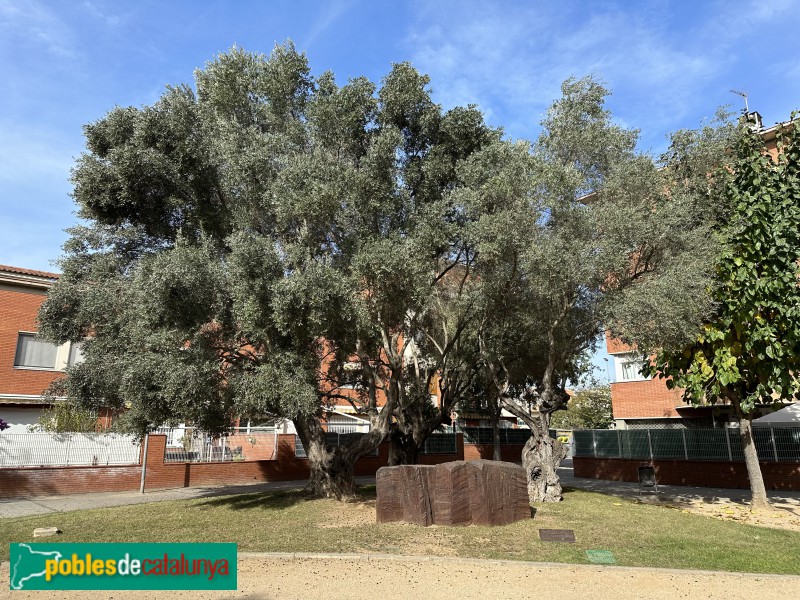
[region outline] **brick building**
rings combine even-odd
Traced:
[[[640,356],[630,347],[607,335],[606,340],[606,348],[613,361],[614,374],[611,385],[612,410],[616,427],[620,429],[638,428],[703,427],[721,426],[730,421],[727,407],[690,406],[683,402],[681,390],[667,388],[664,380],[657,378],[646,378],[639,374],[642,364]]]
[[[41,394],[62,372],[65,367],[80,359],[80,350],[77,345],[68,343],[58,347],[37,338],[37,313],[50,287],[59,276],[53,273],[0,265],[0,418],[12,426],[7,432],[25,432],[28,425],[34,424],[48,406],[42,402]]]
[[[682,401],[682,390],[667,390],[665,380],[657,378],[651,379],[643,377],[639,374],[642,364],[641,357],[630,347],[606,335],[606,346],[608,354],[612,357],[614,372],[611,385],[611,391],[613,415],[617,428],[719,427],[735,421],[731,416],[727,406],[690,406]],[[778,152],[775,135],[787,124],[778,124],[767,129],[763,129],[761,117],[756,111],[747,115],[747,120],[760,131],[768,153],[774,158]],[[770,412],[766,406],[762,412]]]

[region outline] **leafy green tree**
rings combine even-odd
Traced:
[[[608,429],[613,422],[610,386],[605,386],[592,387],[579,390],[573,394],[565,411],[555,413],[551,421],[551,426],[558,429]]]
[[[663,348],[647,372],[667,378],[667,387],[684,389],[684,398],[691,403],[728,403],[738,420],[752,493],[753,508],[766,508],[768,503],[750,422],[756,405],[800,398],[800,381],[797,376],[800,365],[800,235],[800,132],[794,120],[777,133],[778,155],[775,160],[768,154],[761,134],[745,128],[729,150],[729,162],[714,172],[716,178],[724,182],[718,202],[725,208],[718,216],[717,229],[725,242],[716,258],[716,284],[712,290],[716,309],[687,344]]]
[[[405,63],[395,65],[378,88],[362,77],[339,86],[330,72],[312,78],[306,58],[288,42],[267,57],[232,49],[195,73],[196,86],[171,86],[153,106],[116,109],[85,128],[87,148],[73,172],[74,194],[84,224],[71,229],[61,266],[63,273],[41,310],[42,333],[55,341],[84,339],[85,362],[70,368],[58,391],[86,408],[128,407],[127,421],[139,434],[165,423],[188,421],[214,433],[224,433],[235,416],[266,415],[292,419],[310,460],[312,493],[339,497],[353,495],[353,464],[385,439],[408,440],[440,418],[430,401],[433,374],[448,371],[447,361],[463,331],[470,283],[454,287],[455,273],[463,273],[473,259],[465,239],[459,165],[480,148],[500,143],[500,132],[487,127],[474,106],[444,111],[431,101],[427,78]],[[370,418],[371,432],[338,448],[327,447],[320,420],[325,410],[342,399]],[[414,461],[416,443],[409,453],[393,451],[393,462]]]
[[[69,402],[61,401],[55,401],[37,420],[36,424],[29,427],[29,431],[39,431],[59,433],[78,432],[98,432],[98,415],[94,410],[81,407]]]
[[[578,380],[587,370],[586,356],[593,348],[605,324],[626,313],[636,320],[657,305],[679,323],[709,312],[711,299],[703,292],[711,282],[710,262],[714,247],[707,225],[694,213],[697,200],[692,194],[669,194],[664,174],[649,156],[635,152],[637,133],[615,125],[603,104],[608,91],[594,79],[567,80],[562,87],[563,97],[553,104],[543,122],[543,132],[533,148],[529,191],[502,210],[485,211],[480,223],[496,235],[483,235],[480,250],[485,260],[479,272],[485,291],[482,317],[478,329],[482,364],[503,406],[531,427],[532,436],[521,451],[531,501],[561,500],[557,466],[566,454],[562,444],[548,435],[553,414],[567,407],[566,383]],[[675,336],[690,326],[677,325]]]

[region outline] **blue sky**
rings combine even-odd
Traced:
[[[193,70],[233,45],[264,53],[289,38],[308,55],[314,74],[331,69],[341,81],[361,74],[378,81],[394,62],[408,60],[431,77],[435,99],[445,106],[478,103],[490,123],[503,126],[510,137],[535,137],[543,110],[559,94],[560,81],[572,75],[596,74],[614,91],[608,105],[620,124],[640,129],[642,150],[663,151],[668,132],[683,127],[695,127],[724,103],[740,109],[742,101],[728,91],[733,88],[748,92],[751,108],[762,113],[766,125],[787,119],[791,111],[800,107],[800,54],[795,44],[800,18],[800,0],[735,1],[606,1],[514,2],[345,0],[336,2],[284,1],[257,2],[143,1],[135,2],[0,0],[0,263],[49,270],[67,235],[62,231],[75,222],[68,178],[71,165],[83,149],[82,125],[99,118],[116,105],[140,105],[155,102],[166,85],[191,81]]]

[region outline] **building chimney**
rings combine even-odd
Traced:
[[[749,125],[752,130],[756,132],[760,132],[763,128],[763,123],[761,115],[756,111],[755,111],[745,113],[744,118],[744,122]]]

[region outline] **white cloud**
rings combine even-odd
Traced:
[[[721,4],[711,17],[701,22],[692,21],[690,7],[681,7],[685,14],[674,15],[674,4],[593,4],[591,13],[584,4],[565,1],[555,6],[455,2],[418,6],[416,23],[406,42],[417,68],[430,74],[436,98],[446,106],[474,102],[480,105],[490,122],[498,114],[513,135],[532,136],[541,115],[551,101],[560,95],[560,83],[569,76],[596,74],[624,101],[614,104],[621,118],[635,126],[666,131],[687,119],[700,119],[698,102],[712,81],[736,67],[740,53],[752,51],[745,46],[740,51],[738,43],[783,15],[790,7],[790,2],[755,2],[743,8],[735,3]],[[702,108],[713,113],[716,102]]]
[[[47,6],[34,0],[0,0],[0,37],[5,38],[7,44],[19,41],[44,47],[50,54],[62,58],[72,58],[76,55],[75,44],[75,37],[71,29]]]
[[[311,47],[317,39],[320,36],[329,28],[346,12],[353,6],[356,0],[339,0],[334,2],[326,3],[323,8],[313,22],[309,30],[302,41],[304,48]]]
[[[85,0],[81,5],[81,8],[87,13],[104,24],[108,28],[118,28],[127,19],[127,15],[122,15],[122,14],[106,10],[95,2],[89,0]]]

